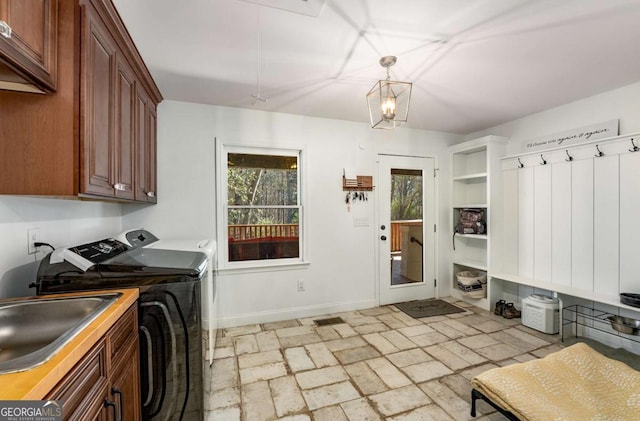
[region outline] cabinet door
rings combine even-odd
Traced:
[[[156,122],[155,107],[144,90],[138,85],[136,101],[136,160],[136,172],[135,195],[135,200],[156,203]]]
[[[137,306],[135,303],[118,321],[110,330],[107,337],[107,346],[111,363],[110,376],[111,380],[109,400],[116,403],[116,412],[120,415],[115,419],[136,421],[141,418],[140,384],[140,370],[137,319]]]
[[[115,93],[116,99],[115,104],[116,108],[115,113],[115,149],[114,154],[115,176],[114,191],[117,198],[134,199],[134,155],[135,117],[134,113],[135,83],[133,73],[126,61],[120,54],[116,54],[116,88]]]
[[[107,354],[104,340],[100,341],[66,376],[46,397],[46,399],[63,401],[63,416],[65,420],[82,420],[99,418],[104,415],[103,406],[108,384],[107,361]]]
[[[0,35],[0,88],[38,92],[51,92],[56,90],[57,27],[57,0],[0,0],[0,20],[11,28],[11,34]],[[10,73],[6,73],[7,69],[17,73],[13,78]],[[35,87],[23,86],[25,82],[36,86]]]
[[[139,358],[139,347],[137,339],[124,350],[124,354],[117,364],[113,369],[112,376],[111,395],[110,399],[116,403],[119,414],[119,420],[136,421],[141,419],[140,381],[139,380],[140,373]]]
[[[82,57],[81,62],[84,67],[82,71],[81,90],[81,146],[81,193],[112,197],[115,195],[114,186],[114,163],[115,159],[114,136],[114,107],[115,61],[116,49],[115,44],[100,18],[92,7],[88,4],[82,7],[83,30],[81,39],[82,49]]]
[[[155,105],[150,102],[148,109],[148,136],[147,143],[149,152],[148,153],[148,170],[147,168],[149,190],[147,202],[157,203],[157,165],[156,161],[157,131],[157,118]]]

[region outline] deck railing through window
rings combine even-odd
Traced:
[[[270,238],[291,239],[299,237],[299,228],[298,224],[277,224],[265,225],[248,224],[244,225],[228,225],[228,237],[231,242],[244,242]],[[401,226],[422,226],[422,220],[409,220],[405,221],[391,221],[391,252],[400,251],[402,242],[401,231]]]
[[[405,220],[403,221],[391,221],[391,252],[396,252],[401,251],[402,242],[401,231],[401,226],[421,226],[424,222],[421,220]]]
[[[300,256],[299,239],[299,228],[298,224],[274,224],[270,225],[249,224],[245,225],[228,225],[228,235],[229,261],[259,260],[268,259],[291,258],[296,258]]]
[[[228,237],[230,241],[246,241],[267,238],[294,238],[299,236],[299,228],[298,224],[274,224],[270,225],[228,225]]]

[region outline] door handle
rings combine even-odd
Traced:
[[[123,420],[118,420],[118,414],[116,408],[116,403],[111,401],[106,398],[105,397],[104,403],[104,407],[111,407],[113,411],[113,419],[117,421],[121,421]]]
[[[113,395],[118,395],[119,399],[120,407],[120,421],[124,421],[124,401],[123,394],[122,390],[114,386],[112,386],[111,391]]]
[[[5,38],[10,39],[12,34],[12,30],[10,26],[4,21],[0,20],[0,35],[4,37]]]
[[[387,239],[388,238],[384,235],[383,235],[379,238],[383,241],[386,241]]]

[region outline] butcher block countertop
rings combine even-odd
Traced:
[[[55,298],[85,296],[93,296],[101,294],[122,293],[109,307],[78,334],[47,362],[26,371],[4,374],[0,374],[0,400],[40,400],[44,398],[103,336],[140,296],[137,288],[126,289],[102,291],[89,291],[36,297],[40,298]]]

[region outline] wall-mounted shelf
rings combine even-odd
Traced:
[[[453,181],[462,182],[480,182],[485,181],[487,177],[487,173],[486,172],[482,172],[482,173],[471,174],[458,176],[452,178]]]
[[[343,175],[343,191],[373,191],[374,188],[373,183],[373,176],[357,176],[357,179],[348,179]]]
[[[458,234],[457,232],[456,237],[469,238],[485,240],[487,239],[487,235],[471,234]]]
[[[469,259],[465,258],[454,258],[453,260],[453,264],[458,266],[462,266],[470,268],[475,269],[486,271],[488,267],[486,263],[478,260]]]

